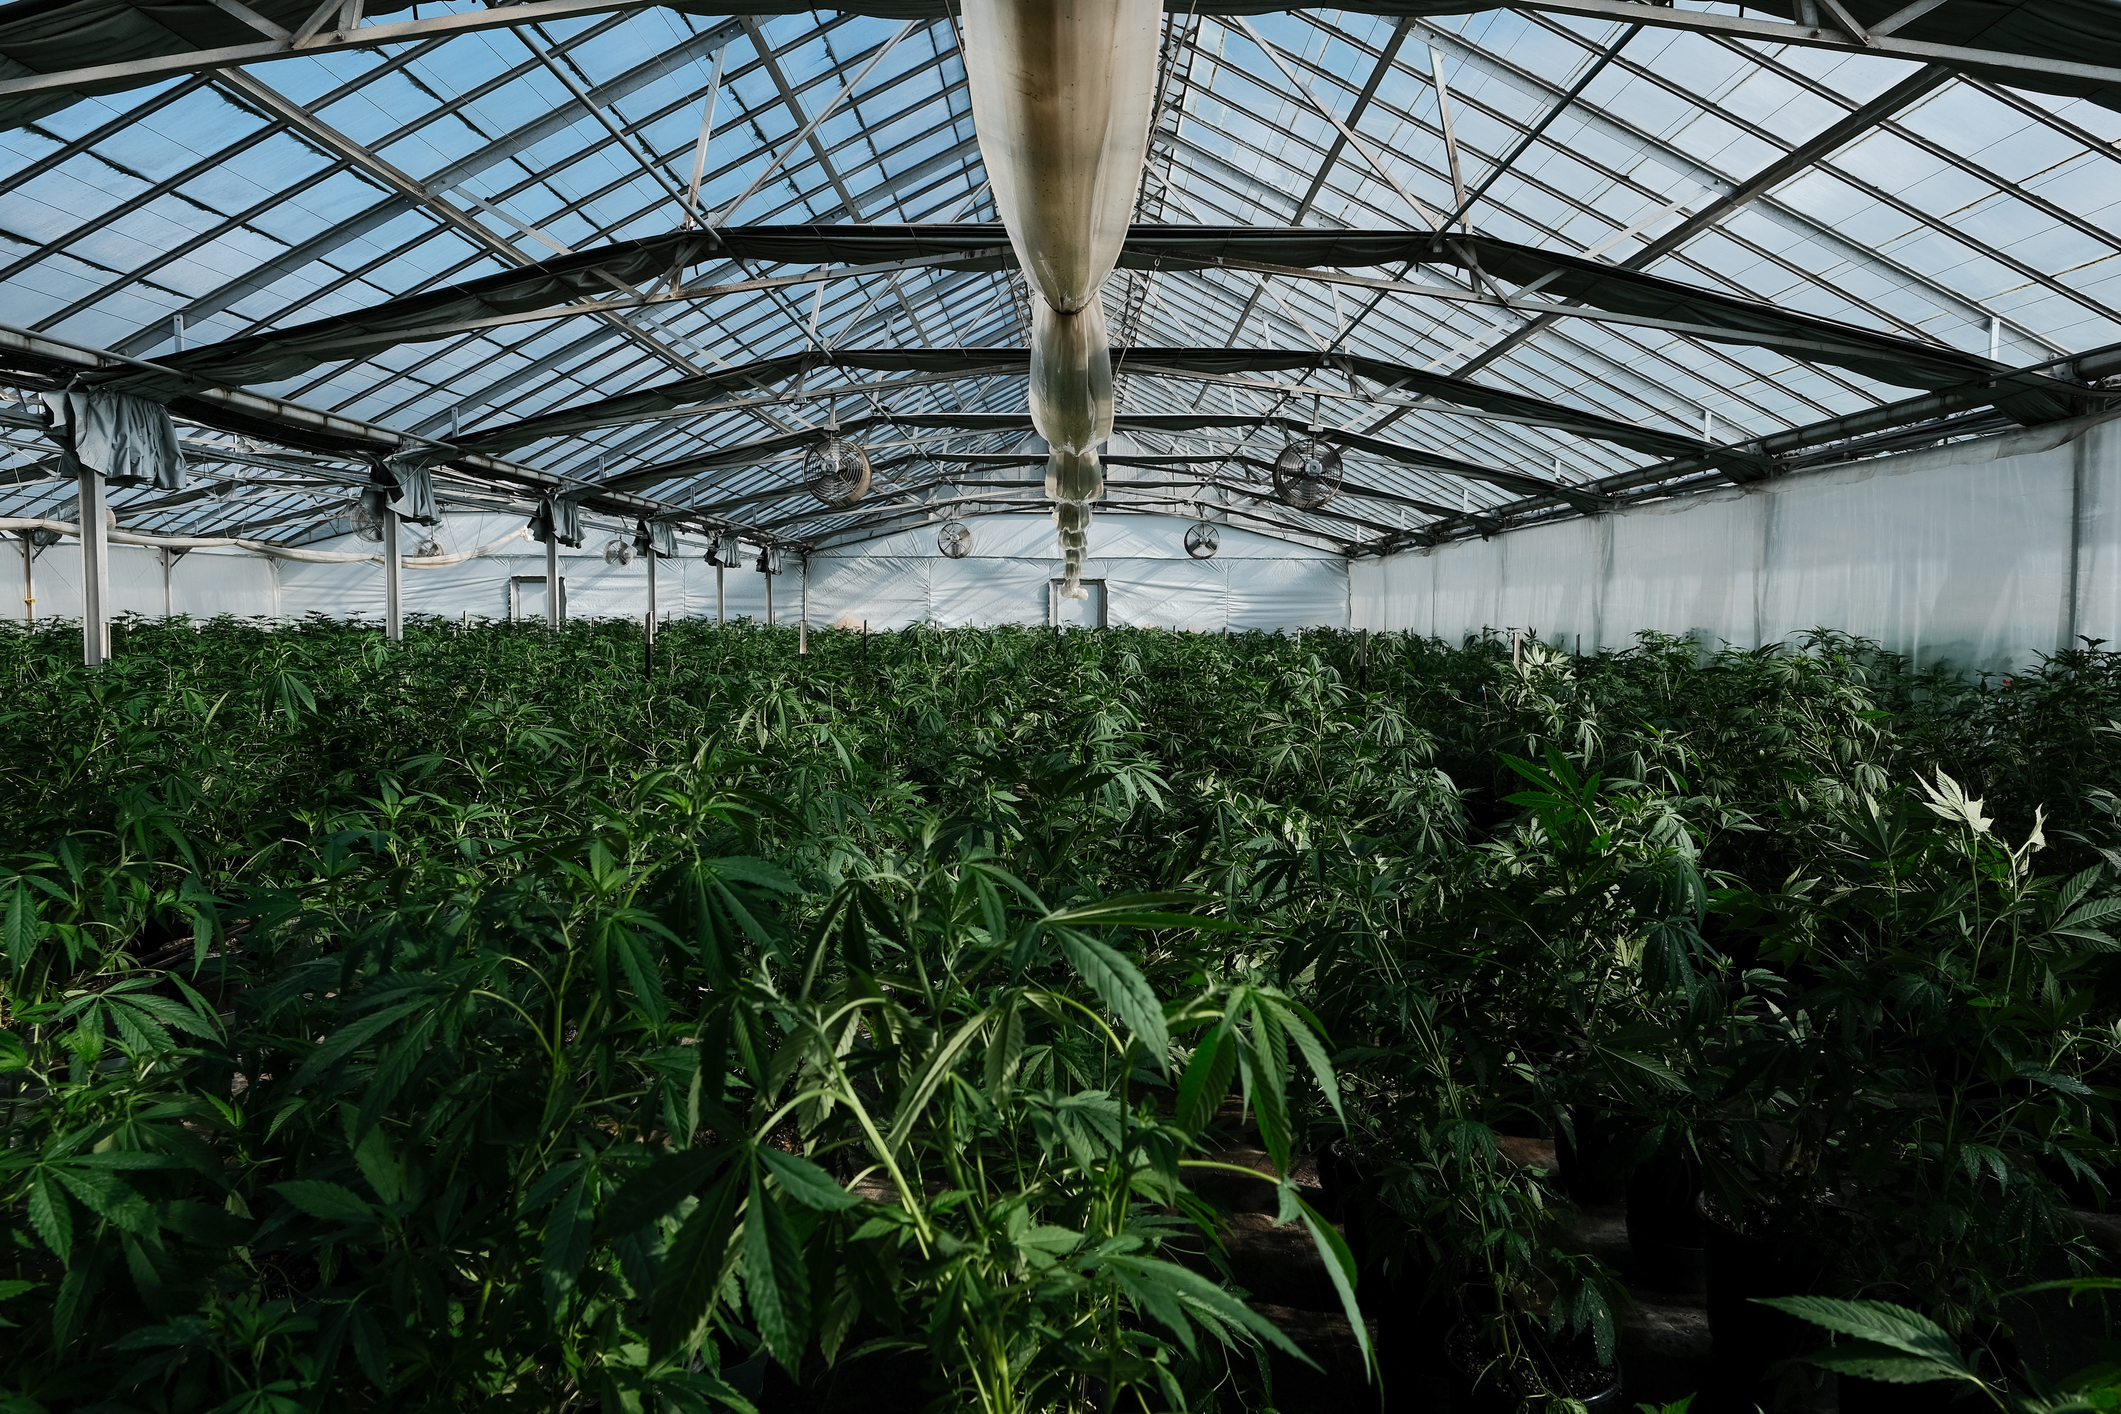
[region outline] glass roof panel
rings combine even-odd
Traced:
[[[2113,110],[1953,76],[1836,141],[1820,139],[1923,67],[1906,59],[1510,10],[1407,20],[1324,9],[1232,18],[1171,14],[1141,219],[1166,224],[1426,229],[1471,194],[1467,230],[2020,366],[2121,341]],[[11,324],[140,359],[188,347],[362,313],[383,301],[681,227],[703,118],[713,110],[698,207],[715,225],[750,223],[992,221],[953,24],[816,11],[733,22],[653,7],[263,63],[82,100],[0,137],[0,283]],[[1357,351],[1718,443],[1738,442],[1902,399],[1910,392],[1771,346],[1708,342],[1688,330],[1498,307],[1542,297],[1442,264],[1360,271],[1405,283],[1385,291],[1234,270],[1125,271],[1106,290],[1113,329],[1131,346]],[[915,268],[473,329],[320,366],[252,391],[437,439],[781,354],[872,348],[1022,347],[1026,304],[1015,273]],[[1477,465],[1576,482],[1642,471],[1654,458],[1570,432],[1481,416],[1345,377],[1328,367],[1253,375],[1245,386],[1123,372],[1124,410],[1265,417],[1318,402],[1322,422]],[[819,368],[646,421],[593,427],[514,449],[514,461],[579,480],[623,476],[822,423],[818,393],[851,381],[884,386],[843,400],[840,415],[1024,410],[1021,374],[921,377]],[[343,512],[344,491],[275,489],[290,473],[240,459],[265,453],[187,423],[199,470],[255,479],[264,501],[216,495],[157,512],[196,525],[259,514],[327,522]],[[800,453],[780,450],[650,485],[672,514],[790,485]],[[1449,509],[1515,506],[1518,491],[1360,452],[1350,480]],[[1220,430],[1127,433],[1144,454],[1273,454],[1287,433],[1258,422]],[[1026,429],[877,427],[878,458],[1021,447]],[[1374,533],[1274,503],[1251,468],[1188,473],[1258,491],[1242,504],[1292,533],[1359,547]],[[744,282],[791,269],[714,257],[682,274],[689,288]],[[1349,496],[1349,515],[1406,530],[1450,517]],[[859,529],[900,504],[884,495],[874,510],[804,518],[804,537]],[[759,530],[796,512],[786,498],[713,518]],[[952,466],[940,491],[1036,474]],[[6,434],[12,466],[49,462],[33,430]],[[0,515],[51,498],[57,482],[0,491]],[[942,474],[918,460],[878,480],[886,494]],[[608,297],[653,294],[653,282],[613,285]],[[312,461],[357,476],[357,459]]]

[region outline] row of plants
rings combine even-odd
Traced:
[[[0,1376],[19,1409],[818,1408],[853,1389],[980,1409],[1266,1407],[1275,1397],[1266,1354],[1305,1358],[1229,1276],[1207,1179],[1241,1130],[1288,1176],[1317,1153],[1336,1225],[1283,1178],[1275,1216],[1308,1232],[1358,1334],[1377,1323],[1384,1390],[1453,1358],[1535,1405],[1586,1397],[1626,1315],[1620,1280],[1569,1239],[1569,1206],[1629,1183],[1745,1242],[1812,1296],[1895,1304],[1934,1324],[1984,1379],[2049,1380],[2025,1286],[2109,1269],[2072,1211],[2105,1203],[2116,1165],[2121,658],[2089,643],[2010,680],[1951,678],[1833,633],[1759,652],[1651,638],[1626,653],[1376,635],[918,629],[874,636],[676,624],[644,655],[638,626],[414,623],[402,645],[321,618],[298,624],[131,622],[104,669],[81,669],[64,628],[0,632],[0,1104],[7,1116]],[[1558,1143],[1559,1173],[1515,1163],[1502,1139],[1541,1133]]]

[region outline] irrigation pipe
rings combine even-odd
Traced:
[[[106,533],[111,543],[174,549],[216,548],[233,547],[288,560],[318,563],[382,563],[383,555],[311,550],[272,542],[230,537],[163,536],[112,529]],[[529,538],[528,527],[520,528],[499,540],[459,553],[427,557],[401,556],[400,564],[409,568],[441,568],[460,564],[476,558],[495,554],[517,540]],[[45,530],[69,536],[79,535],[78,522],[44,519],[0,517],[0,531],[26,531]]]

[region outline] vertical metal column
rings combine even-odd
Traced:
[[[647,562],[647,638],[652,644],[657,620],[657,553],[651,544],[645,551],[645,558]]]
[[[386,506],[381,513],[385,578],[385,623],[386,639],[391,642],[402,642],[402,565],[399,541],[399,517],[396,511]]]
[[[174,563],[179,552],[164,546],[160,551],[163,569],[165,608],[165,618],[174,618],[172,572]]]
[[[561,622],[560,610],[559,543],[554,535],[548,538],[545,544],[547,597],[546,619],[548,628],[556,629]]]
[[[808,584],[807,554],[800,557],[801,575],[798,647],[799,656],[807,655]]]
[[[716,564],[716,619],[718,624],[726,624],[726,610],[725,581],[726,567]]]
[[[766,625],[770,627],[775,623],[773,587],[774,576],[769,572],[764,574],[765,586]]]
[[[32,531],[22,531],[20,535],[23,555],[24,585],[25,627],[34,627],[34,587],[33,566],[35,551]]]
[[[84,665],[98,667],[110,656],[108,617],[108,551],[106,486],[101,472],[84,465],[79,468],[77,500],[82,562],[83,626]]]

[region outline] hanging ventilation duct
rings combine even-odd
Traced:
[[[635,557],[634,547],[625,540],[615,538],[607,543],[602,556],[608,565],[619,566],[630,565]]]
[[[952,520],[940,527],[937,536],[937,548],[944,556],[955,560],[964,558],[971,552],[974,542],[972,532],[962,521]]]
[[[1112,433],[1114,410],[1110,345],[1101,295],[1128,235],[1153,123],[1164,6],[1156,0],[962,0],[962,52],[974,129],[994,203],[1023,273],[1032,310],[1027,404],[1033,425],[1049,446],[1045,493],[1054,504],[1065,598],[1086,599],[1080,580],[1094,503],[1105,493],[1100,452]]]
[[[1275,492],[1283,502],[1298,510],[1310,510],[1325,505],[1336,496],[1341,486],[1342,460],[1340,453],[1330,443],[1314,438],[1304,438],[1291,442],[1278,457],[1274,465]]]
[[[864,451],[854,443],[833,435],[811,448],[804,458],[804,474],[810,492],[816,500],[829,507],[844,508],[859,502],[870,487],[871,467]]]
[[[1184,549],[1191,558],[1206,560],[1213,557],[1219,549],[1219,531],[1211,525],[1201,522],[1189,527],[1184,538]]]

